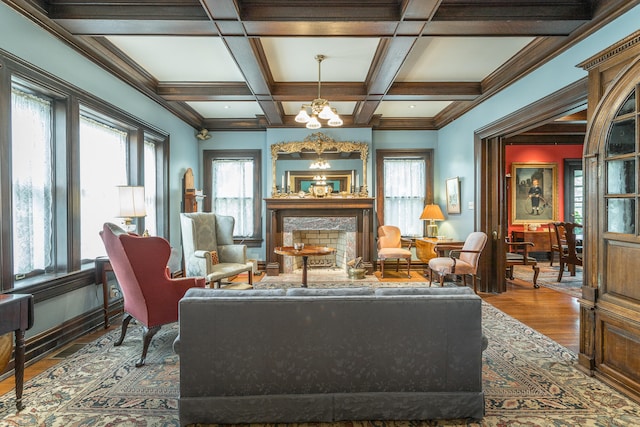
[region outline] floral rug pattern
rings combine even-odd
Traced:
[[[144,368],[134,368],[140,349],[141,327],[132,326],[122,346],[112,347],[120,331],[112,331],[78,351],[25,384],[24,398],[26,409],[16,414],[14,391],[0,397],[0,426],[114,426],[157,427],[178,426],[179,358],[173,353],[172,343],[177,334],[177,323],[163,327],[153,340]],[[574,426],[640,426],[640,406],[593,378],[587,376],[576,369],[576,354],[552,341],[487,303],[483,303],[483,327],[490,343],[483,355],[483,379],[486,402],[486,417],[480,422],[466,420],[359,422],[335,423],[331,425],[347,427],[454,426],[521,427]],[[372,282],[371,286],[428,286],[428,283],[388,283]],[[320,423],[310,423],[311,427],[319,427]],[[286,288],[300,285],[282,284]],[[351,282],[341,286],[354,286]]]

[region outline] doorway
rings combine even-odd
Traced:
[[[509,221],[508,208],[503,201],[508,197],[505,155],[506,144],[583,144],[586,127],[587,78],[585,78],[477,131],[475,137],[475,156],[478,205],[476,221],[480,231],[484,231],[490,238],[483,255],[479,271],[480,283],[479,290],[483,292],[501,293],[506,291],[505,258],[506,249],[505,238],[508,232]]]

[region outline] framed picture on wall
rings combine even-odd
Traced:
[[[511,199],[512,213],[512,223],[519,224],[557,221],[558,192],[557,173],[557,163],[517,163],[513,162],[512,167]]]
[[[447,213],[452,214],[457,214],[461,213],[460,190],[460,182],[459,177],[454,177],[446,180],[446,201]]]

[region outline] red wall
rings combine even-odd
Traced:
[[[581,159],[583,154],[583,145],[507,145],[505,149],[506,174],[512,174],[512,162],[551,163],[556,163],[558,175],[558,220],[564,220],[564,159]],[[511,188],[507,188],[509,231],[514,230],[523,230],[523,224],[511,224]]]

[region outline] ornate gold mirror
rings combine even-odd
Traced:
[[[361,142],[336,141],[319,131],[310,135],[302,141],[286,142],[281,142],[271,145],[272,167],[272,196],[282,194],[286,189],[290,192],[306,191],[316,181],[325,181],[325,189],[331,189],[341,193],[354,193],[360,196],[368,195],[366,180],[367,174],[368,144]],[[311,163],[313,159],[321,160],[344,159],[361,159],[361,167],[350,170],[309,169],[307,165]],[[283,170],[278,174],[277,159],[285,159],[289,160],[306,161],[305,167],[296,167],[291,170]],[[278,182],[280,182],[280,192],[278,188]]]

